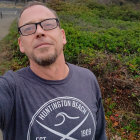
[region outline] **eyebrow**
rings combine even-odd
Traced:
[[[41,19],[39,20],[35,22],[36,21],[31,21],[27,22],[22,25],[18,26],[21,27],[25,25],[37,23],[42,21],[46,19]]]
[[[25,25],[37,23],[38,22],[30,21],[29,22],[22,24],[24,25],[18,26],[21,27]]]
[[[47,19],[42,19],[38,21],[34,22],[36,21],[30,21],[18,27],[26,26],[25,25],[38,23],[46,20],[53,19],[59,19],[57,18],[45,18]]]

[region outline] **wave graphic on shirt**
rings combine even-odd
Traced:
[[[63,112],[61,112],[57,114],[56,117],[56,118],[61,117],[63,118],[61,119],[63,119],[61,123],[53,125],[55,126],[59,126],[63,124],[65,122],[66,118],[71,119],[75,120],[73,119],[79,119],[79,115],[78,117],[72,117],[67,114]]]

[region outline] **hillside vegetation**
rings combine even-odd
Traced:
[[[121,6],[113,4],[111,5],[105,5],[97,3],[92,0],[52,0],[46,4],[53,9],[56,10],[60,18],[61,23],[61,27],[65,29],[66,34],[67,38],[67,43],[64,49],[65,53],[66,60],[71,63],[85,67],[91,70],[96,75],[100,85],[102,93],[104,107],[105,109],[105,115],[107,123],[107,128],[106,132],[109,140],[136,140],[140,139],[140,128],[139,130],[140,122],[140,12],[136,5],[124,4]],[[18,48],[17,39],[18,35],[15,22],[14,22],[10,30],[9,35],[4,38],[1,42],[2,46],[12,52],[12,60],[10,65],[10,69],[16,70],[29,64],[26,55],[20,53]],[[11,58],[11,55],[7,57]]]

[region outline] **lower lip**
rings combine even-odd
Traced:
[[[51,46],[51,44],[43,44],[45,45],[40,45],[35,48],[47,48]]]

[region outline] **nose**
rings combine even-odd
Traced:
[[[36,34],[36,38],[44,37],[45,36],[45,32],[39,24],[37,25]]]

